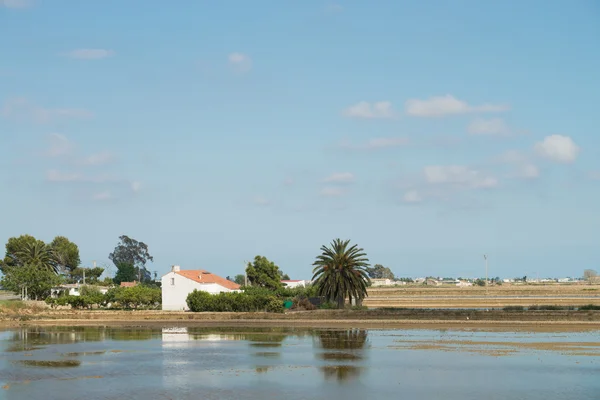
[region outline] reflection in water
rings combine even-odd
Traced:
[[[331,361],[358,362],[364,358],[364,350],[368,341],[368,335],[366,330],[360,329],[351,329],[347,330],[326,330],[317,332],[317,344],[322,348],[329,351],[314,354],[316,358],[326,361]],[[362,370],[362,367],[348,364],[342,365],[328,365],[321,367],[323,373],[326,380],[334,379],[340,382],[352,380],[358,378]]]

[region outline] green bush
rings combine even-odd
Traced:
[[[45,302],[53,307],[68,305],[75,309],[90,308],[94,306],[104,306],[109,304],[114,308],[122,307],[130,309],[133,308],[157,308],[161,303],[162,296],[160,288],[138,285],[137,286],[124,288],[120,287],[110,288],[106,294],[102,294],[97,288],[85,286],[81,288],[81,294],[78,296],[68,295],[55,298],[48,297]]]
[[[503,308],[503,311],[512,312],[522,312],[526,309],[522,306],[507,306]]]
[[[246,292],[238,293],[229,293],[211,294],[207,292],[195,290],[189,294],[186,300],[189,309],[194,312],[284,312],[283,301],[275,296],[267,288],[267,292],[263,292],[262,290],[251,291],[252,295]]]

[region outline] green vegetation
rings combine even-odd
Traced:
[[[323,246],[321,248],[322,253],[318,256],[313,264],[315,268],[313,270],[313,280],[317,290],[317,294],[329,301],[336,302],[339,309],[344,308],[345,299],[356,299],[358,305],[361,305],[362,301],[367,295],[367,287],[370,281],[367,271],[369,264],[363,249],[359,248],[355,245],[349,246],[350,240],[335,239],[331,244],[331,247]]]
[[[74,309],[89,309],[97,307],[109,307],[112,309],[141,309],[155,309],[160,308],[162,298],[160,289],[156,287],[143,285],[137,285],[133,287],[116,287],[108,290],[107,294],[102,294],[97,288],[86,286],[83,287],[79,296],[67,295],[60,296],[56,298],[47,298],[45,302],[49,304],[53,307],[70,305]]]
[[[263,287],[272,290],[279,290],[282,286],[280,281],[282,274],[277,265],[265,257],[257,255],[252,263],[248,263],[246,270],[246,274],[251,285],[255,287]]]
[[[203,291],[195,290],[187,296],[187,304],[191,311],[198,312],[273,312],[282,313],[284,310],[282,300],[274,295],[267,295],[255,293],[248,293],[244,292],[238,293],[227,293],[213,294]]]
[[[364,268],[371,279],[387,279],[394,280],[396,279],[393,272],[389,269],[380,264],[376,264],[372,267]]]
[[[599,305],[590,304],[586,305],[578,307],[578,310],[583,311],[587,311],[600,310],[600,305]]]
[[[153,257],[149,254],[148,247],[145,243],[140,242],[125,235],[119,237],[120,242],[115,248],[112,253],[109,254],[109,258],[120,271],[120,267],[127,265],[127,272],[115,279],[119,283],[125,281],[133,281],[134,279],[140,282],[152,281],[151,273],[146,268],[147,261],[153,261]],[[129,267],[133,267],[134,274],[130,274]]]

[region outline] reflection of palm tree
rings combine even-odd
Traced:
[[[368,335],[367,331],[362,329],[352,329],[348,330],[326,330],[317,332],[318,337],[322,348],[327,349],[352,349],[352,350],[365,348],[364,347],[367,341]]]
[[[323,330],[316,333],[320,347],[328,351],[324,353],[317,353],[316,357],[326,361],[332,361],[357,362],[363,358],[362,353],[368,340],[368,334],[366,330],[358,329],[350,329],[348,330]],[[358,366],[345,364],[346,365],[327,365],[320,368],[324,374],[325,379],[336,379],[339,381],[343,381],[357,378],[360,374],[362,368]],[[334,350],[345,350],[344,352]]]

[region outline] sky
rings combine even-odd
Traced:
[[[309,279],[319,248],[340,237],[363,247],[371,262],[389,266],[398,277],[445,276],[481,277],[485,274],[483,254],[488,254],[490,276],[581,276],[586,268],[600,269],[600,113],[600,3],[594,0],[466,1],[319,1],[238,0],[173,2],[146,0],[0,0],[0,181],[0,241],[26,233],[48,242],[60,234],[78,244],[85,267],[95,261],[114,275],[108,256],[123,234],[146,243],[155,260],[147,268],[162,275],[174,264],[184,269],[206,269],[223,276],[243,273],[245,263],[257,255],[267,256],[293,279]]]

